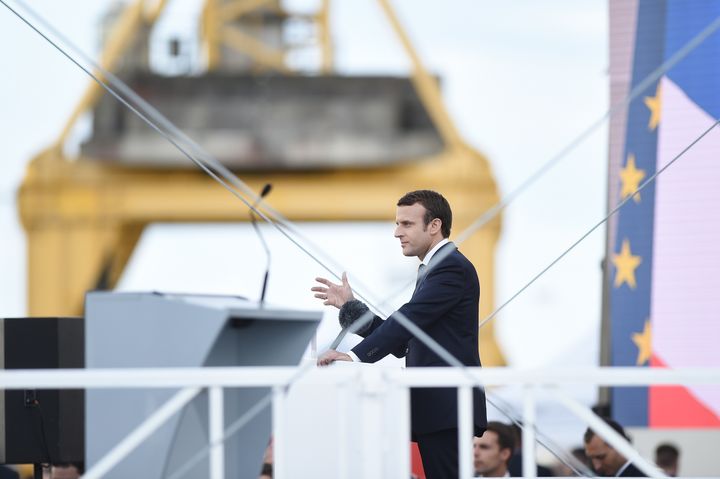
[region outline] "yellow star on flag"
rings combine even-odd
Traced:
[[[661,85],[662,84],[658,83],[655,95],[654,97],[645,97],[644,100],[645,105],[649,108],[650,112],[650,116],[648,126],[649,130],[652,131],[656,129],[660,122],[661,116]]]
[[[639,366],[646,363],[650,359],[652,354],[651,327],[650,321],[646,319],[642,333],[632,333],[632,340],[638,348],[638,354],[636,364]]]
[[[645,170],[639,169],[636,166],[634,154],[629,153],[625,167],[621,169],[619,174],[621,181],[621,200],[630,195],[637,190],[641,182],[646,176]],[[638,192],[633,196],[633,200],[638,204],[640,201],[640,193]]]
[[[624,239],[619,254],[613,254],[612,262],[616,268],[616,274],[614,282],[615,289],[619,287],[626,282],[631,289],[636,289],[635,269],[641,264],[642,260],[640,256],[631,255],[630,243],[628,239]]]

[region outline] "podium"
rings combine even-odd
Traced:
[[[353,363],[338,361],[331,368],[343,370],[349,380],[332,383],[322,379],[324,373],[323,369],[311,370],[295,383],[289,392],[287,399],[285,438],[285,469],[291,478],[341,478],[354,479],[377,478],[410,478],[410,424],[409,389],[390,383],[383,379],[383,371],[389,367],[377,364]]]
[[[301,311],[265,306],[238,297],[182,294],[93,292],[86,295],[85,354],[86,368],[136,368],[222,366],[293,366],[299,363],[322,317],[320,311]],[[204,391],[158,430],[105,476],[109,478],[141,477],[149,479],[170,477],[208,445],[208,395]],[[89,389],[86,393],[86,467],[90,468],[109,451],[177,392],[173,389]],[[259,475],[264,450],[271,435],[271,408],[267,407],[225,442],[225,477],[256,479]],[[226,429],[271,391],[268,387],[225,389],[224,396]],[[182,475],[185,479],[207,477],[209,465],[207,456]]]

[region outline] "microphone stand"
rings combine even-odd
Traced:
[[[273,184],[267,183],[263,188],[257,199],[253,204],[249,212],[249,215],[251,223],[256,232],[265,251],[266,257],[266,266],[262,288],[259,302],[259,306],[262,308],[264,304],[264,300],[266,293],[270,269],[271,259],[271,253],[266,241],[258,225],[254,209],[262,199],[266,197],[270,192]]]

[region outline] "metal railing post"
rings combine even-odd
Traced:
[[[474,476],[473,444],[474,420],[472,406],[472,396],[473,390],[472,386],[460,386],[458,389],[458,445],[459,477],[464,478],[470,478]]]
[[[339,446],[338,455],[338,479],[348,479],[350,472],[349,468],[350,460],[349,448],[350,440],[350,428],[348,422],[348,408],[347,406],[350,401],[349,384],[343,383],[339,386],[338,399],[338,442]]]
[[[391,467],[385,467],[387,477],[400,478],[411,477],[411,451],[410,447],[411,441],[411,425],[409,405],[410,403],[410,389],[405,385],[401,385],[391,381],[387,376],[384,376],[389,384],[389,394],[393,397],[385,406],[385,421],[389,424],[395,424],[395,430],[392,434],[392,438],[394,442],[388,451],[393,451],[390,456],[386,457],[386,462],[390,462]],[[393,406],[401,404],[405,406],[399,410],[395,410]]]
[[[286,468],[286,458],[285,445],[286,436],[285,432],[286,428],[286,394],[284,386],[275,386],[273,389],[272,414],[273,446],[273,477],[276,479],[287,479]]]
[[[383,464],[382,445],[379,441],[383,436],[382,425],[382,397],[388,390],[382,379],[380,368],[361,368],[360,408],[364,419],[362,426],[362,453],[364,457],[362,463],[362,476],[370,478],[383,477]]]
[[[210,479],[224,479],[225,466],[223,433],[224,435],[224,392],[222,387],[217,386],[209,387],[209,435],[210,457]]]
[[[536,385],[526,385],[523,390],[523,417],[522,440],[522,473],[523,477],[532,479],[536,478],[537,470],[535,452],[535,445],[536,439],[535,434],[536,412]]]

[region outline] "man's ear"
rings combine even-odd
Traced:
[[[430,223],[431,231],[431,233],[435,233],[441,231],[442,226],[442,222],[443,221],[438,218],[434,218]]]
[[[503,462],[507,463],[510,458],[512,455],[512,449],[508,448],[504,448],[500,450],[500,456]]]

